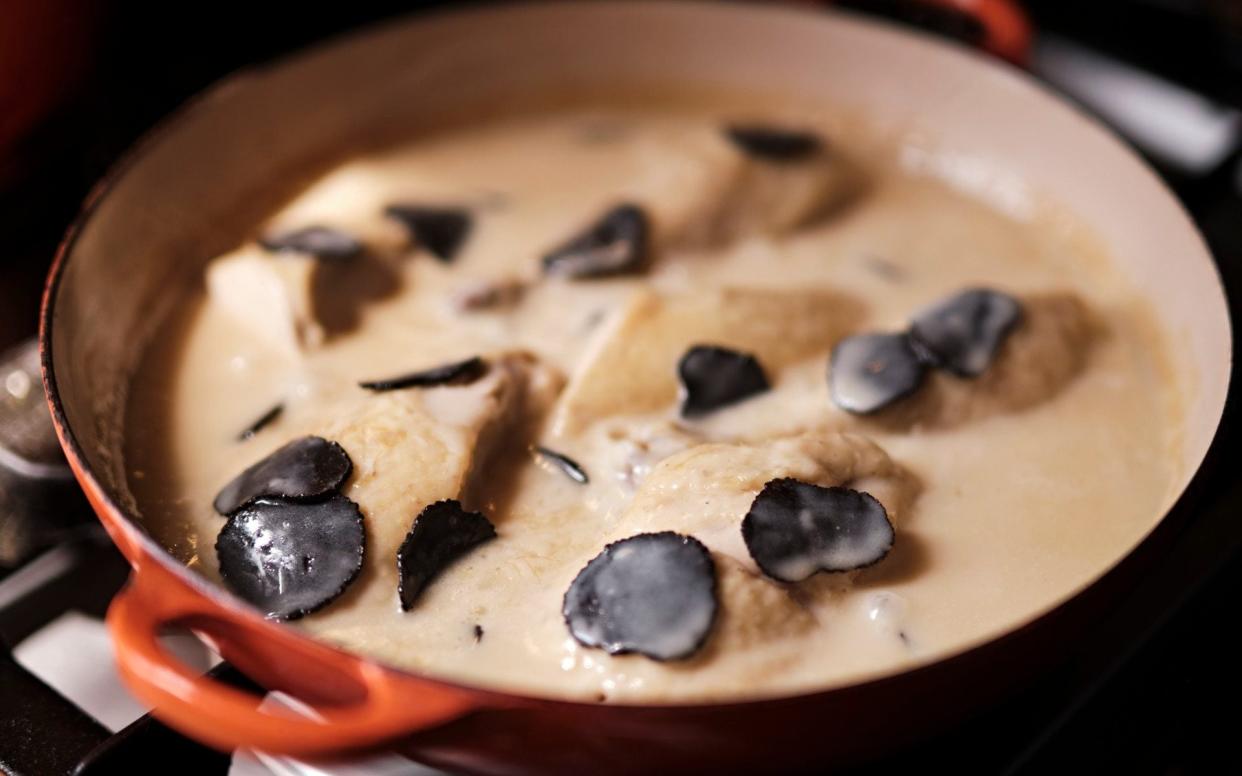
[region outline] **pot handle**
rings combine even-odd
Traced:
[[[1028,63],[1031,40],[1031,25],[1018,0],[820,0],[830,3],[839,3],[856,9],[907,20],[918,26],[925,26],[935,31],[942,25],[960,30],[963,21],[977,29],[977,35],[967,35],[964,40],[985,51],[1024,68]],[[952,37],[956,37],[951,31],[941,29]]]
[[[250,748],[274,754],[307,757],[331,755],[381,744],[396,737],[450,721],[480,707],[479,701],[458,690],[427,684],[415,699],[401,689],[409,684],[394,682],[392,673],[375,663],[361,659],[351,660],[352,678],[364,689],[360,698],[344,705],[311,706],[314,716],[297,715],[282,709],[260,708],[261,697],[228,686],[187,666],[160,645],[159,634],[170,626],[209,630],[232,624],[218,610],[204,611],[195,594],[162,586],[158,594],[149,594],[143,589],[155,583],[136,570],[123,590],[112,601],[107,616],[120,675],[135,696],[152,708],[152,713],[173,728],[201,742],[223,750]]]

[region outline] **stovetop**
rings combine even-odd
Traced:
[[[1236,590],[1242,590],[1242,484],[1231,470],[1242,446],[1235,389],[1208,466],[1200,475],[1191,519],[1166,535],[1163,556],[1058,664],[1029,686],[932,741],[884,757],[854,772],[859,776],[905,770],[1019,774],[1100,772],[1161,773],[1242,772],[1242,753],[1233,743],[1242,670],[1230,637]],[[273,773],[389,774],[434,772],[393,756],[316,769],[251,753],[221,754],[188,741],[150,718],[124,692],[113,673],[101,616],[128,570],[72,489],[37,507],[44,532],[5,533],[6,496],[19,492],[5,477],[0,457],[0,769],[22,774],[135,772],[162,764],[193,773],[250,776]],[[1242,107],[1242,3],[1178,0],[1098,0],[1092,3],[1029,2],[1040,36],[1033,61],[1036,73],[1122,129],[1165,177],[1208,237],[1231,299],[1242,299],[1242,146],[1237,108]],[[37,291],[54,246],[88,187],[141,131],[190,95],[231,70],[410,8],[406,3],[354,3],[328,9],[275,13],[222,4],[112,9],[94,79],[41,133],[24,177],[0,186],[0,229],[8,258],[0,258],[0,352],[32,332]],[[1135,111],[1100,100],[1100,94],[1123,82],[1136,89]],[[214,659],[189,639],[175,646],[207,669]],[[259,691],[231,667],[222,664],[210,669],[221,679]],[[0,366],[0,402],[22,382]],[[1172,131],[1148,132],[1152,105]],[[1165,80],[1133,75],[1132,64]]]

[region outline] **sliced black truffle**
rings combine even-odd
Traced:
[[[637,535],[608,545],[578,573],[565,594],[562,611],[570,633],[579,643],[614,654],[635,653],[660,661],[687,658],[701,648],[710,633],[718,611],[716,569],[707,548],[695,538],[670,532]]]
[[[487,373],[487,364],[481,357],[473,357],[468,359],[388,379],[360,382],[360,387],[377,392],[410,388],[413,387],[424,388],[451,385],[456,386],[466,385],[475,382]]]
[[[298,501],[312,501],[324,498],[338,490],[352,472],[352,463],[347,452],[338,444],[313,435],[291,441],[244,471],[224,487],[215,498],[213,506],[221,514],[229,514],[241,507],[261,499],[276,498]]]
[[[802,160],[815,154],[823,147],[823,142],[819,135],[811,132],[756,125],[732,125],[725,128],[725,136],[745,153],[753,158],[776,162],[789,162]]]
[[[281,403],[274,406],[254,421],[238,435],[238,441],[244,441],[250,439],[263,429],[278,419],[283,412],[285,404]]]
[[[832,400],[843,409],[852,413],[865,414],[877,411],[910,394],[920,386],[925,376],[927,366],[915,350],[906,334],[867,333],[845,338],[833,348],[829,366],[829,387]]]
[[[357,505],[340,494],[316,503],[299,503],[281,500],[266,500],[245,506],[232,514],[217,537],[216,548],[221,578],[231,591],[260,609],[270,618],[295,619],[320,609],[342,594],[359,573],[363,559],[365,539],[363,517]]]
[[[910,335],[917,349],[934,365],[961,377],[977,377],[987,369],[1005,339],[1021,320],[1021,306],[1017,299],[1001,292],[980,288],[965,290],[924,310],[915,316],[911,324]]]
[[[762,367],[752,355],[717,346],[697,345],[690,348],[678,363],[677,372],[682,388],[681,416],[688,418],[700,417],[768,390],[770,385]]]
[[[495,537],[496,533],[490,521],[482,513],[465,511],[457,500],[443,500],[429,505],[417,517],[398,551],[397,563],[399,578],[399,595],[402,609],[407,611],[412,608],[423,591],[438,574],[473,548]]]
[[[449,263],[454,259],[468,236],[473,222],[470,212],[461,208],[395,204],[385,208],[385,215],[402,223],[416,243],[430,251],[440,262]]]
[[[260,238],[259,243],[265,250],[272,252],[289,252],[305,254],[316,258],[328,260],[347,260],[360,254],[363,250],[363,244],[357,239],[344,231],[322,226],[312,226],[292,231]]]
[[[568,477],[579,484],[586,484],[590,481],[588,475],[581,465],[568,456],[538,445],[534,450],[535,454],[542,460],[562,471]]]
[[[594,278],[639,272],[647,262],[649,226],[646,215],[641,208],[632,204],[622,204],[610,210],[598,221],[585,231],[545,255],[542,260],[543,270],[546,275],[574,278]]]
[[[894,541],[894,531],[883,505],[868,493],[843,487],[823,487],[788,478],[770,480],[756,497],[742,523],[742,536],[751,556],[766,575],[785,582],[800,582],[819,571],[838,572],[859,569],[876,563],[888,553]]]

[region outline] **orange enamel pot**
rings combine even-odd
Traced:
[[[1007,633],[891,675],[796,696],[717,704],[642,706],[573,702],[493,691],[396,669],[313,640],[293,627],[265,620],[248,605],[179,564],[145,532],[124,480],[122,416],[126,382],[151,334],[199,277],[206,261],[236,244],[311,173],[348,151],[423,127],[480,104],[510,106],[547,91],[639,90],[656,84],[708,90],[757,90],[859,110],[886,130],[936,138],[940,173],[962,186],[980,186],[1007,208],[1020,205],[1024,191],[1045,192],[1089,224],[1174,337],[1187,415],[1180,461],[1182,491],[1200,467],[1221,418],[1230,374],[1231,334],[1224,296],[1211,258],[1189,219],[1151,171],[1116,138],[1015,70],[945,43],[852,16],[770,6],[674,2],[543,3],[469,10],[388,24],[323,46],[278,64],[240,73],[193,102],[142,142],[94,193],[60,249],[45,293],[41,331],[44,377],[57,429],[75,473],[134,574],[108,614],[119,665],[131,690],[173,728],[219,748],[248,747],[307,757],[330,757],[376,746],[400,750],[432,763],[474,772],[634,772],[675,767],[732,771],[838,765],[857,761],[934,732],[1010,689],[1075,640],[1153,554],[1172,521],[1153,514],[1153,531],[1088,586]],[[192,629],[256,682],[301,699],[315,714],[300,717],[257,707],[258,699],[194,674],[161,648],[157,635],[171,628]],[[1170,513],[1187,514],[1186,498],[1174,493]]]

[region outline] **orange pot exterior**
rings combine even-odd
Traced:
[[[1032,35],[1029,20],[1017,0],[911,0],[911,5],[922,4],[946,9],[973,19],[978,23],[982,31],[982,38],[978,44],[981,49],[1012,64],[1024,67],[1028,64]],[[812,3],[834,3],[840,0],[808,0]]]
[[[448,722],[482,706],[484,702],[477,693],[393,672],[378,664],[307,639],[239,607],[225,607],[169,568],[167,559],[150,552],[150,541],[111,505],[72,454],[68,459],[92,506],[134,569],[127,586],[114,598],[107,615],[120,675],[136,697],[172,726],[198,740],[221,749],[250,748],[312,757],[369,747],[401,735]],[[283,689],[316,705],[314,717],[258,708],[261,699],[223,684],[186,666],[160,645],[159,635],[175,627],[193,630],[245,672],[261,676],[272,689]],[[287,662],[300,666],[297,672],[286,675],[270,670]],[[65,440],[59,418],[56,431]],[[306,666],[318,669],[308,676]]]
[[[981,24],[985,32],[980,45],[985,51],[1020,66],[1028,65],[1031,39],[1030,23],[1016,0],[925,0],[925,2],[950,8],[973,17]]]
[[[690,706],[624,706],[541,699],[462,687],[409,674],[309,639],[290,627],[267,620],[196,577],[165,554],[111,502],[83,465],[53,400],[53,418],[75,476],[113,540],[134,567],[130,579],[106,614],[119,672],[127,687],[166,724],[194,739],[224,751],[245,748],[309,759],[330,758],[383,747],[456,770],[483,773],[645,773],[667,768],[735,773],[796,770],[818,761],[846,765],[950,727],[977,704],[993,701],[1056,653],[1046,640],[1052,631],[1026,629],[1023,649],[1000,643],[916,671],[835,690],[780,699]],[[241,671],[265,687],[295,696],[311,713],[297,715],[260,707],[261,699],[199,674],[160,646],[158,636],[173,629],[190,629]],[[1004,681],[969,683],[964,678],[982,661]],[[820,728],[820,720],[832,720],[831,733],[811,742],[808,731]]]

